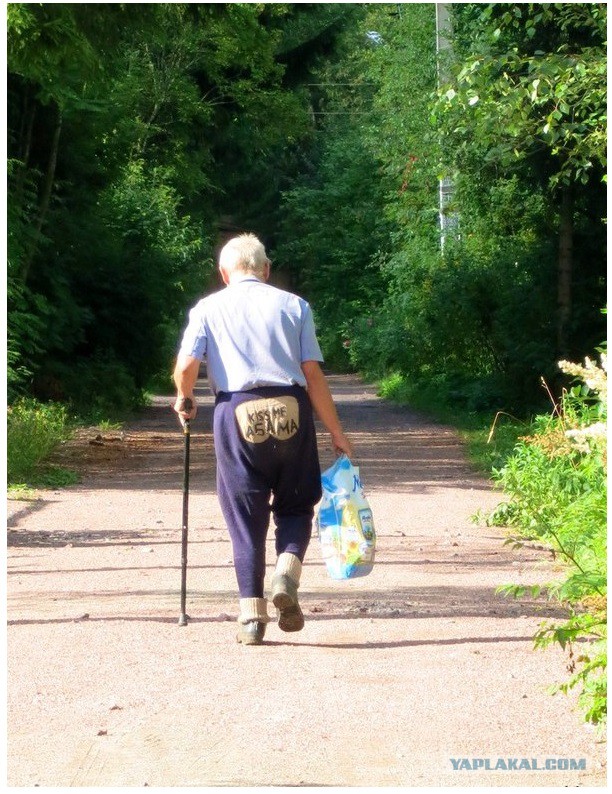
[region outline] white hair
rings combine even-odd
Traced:
[[[229,273],[238,270],[260,277],[264,277],[266,266],[269,262],[264,246],[254,234],[246,233],[231,239],[221,250],[219,258],[219,265]]]

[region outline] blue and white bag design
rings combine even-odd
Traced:
[[[346,455],[342,455],[321,476],[323,494],[317,517],[317,525],[322,554],[329,574],[334,579],[349,579],[367,575],[371,572],[374,564],[376,539],[372,512],[363,490],[358,467],[354,466]]]

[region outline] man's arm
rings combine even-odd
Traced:
[[[332,444],[336,454],[346,453],[350,458],[354,452],[351,443],[344,433],[333,400],[327,381],[318,361],[310,360],[302,362],[301,367],[307,382],[308,393],[315,412],[331,436]]]
[[[174,408],[180,418],[186,420],[195,418],[197,411],[197,407],[194,396],[194,388],[199,374],[200,360],[192,356],[183,354],[179,354],[174,371],[173,377],[177,390],[177,396]],[[190,412],[182,410],[184,399],[190,399],[193,407]]]

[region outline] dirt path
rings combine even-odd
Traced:
[[[271,623],[264,646],[246,648],[234,643],[237,606],[230,547],[215,495],[210,429],[211,401],[207,396],[193,432],[188,589],[189,626],[179,629],[180,542],[182,439],[166,398],[158,398],[143,418],[120,433],[89,434],[65,450],[84,470],[81,485],[41,495],[36,501],[8,503],[8,785],[20,787],[209,786],[478,786],[605,786],[605,745],[582,723],[572,697],[550,696],[545,688],[567,676],[560,650],[533,651],[531,639],[540,622],[555,610],[536,602],[515,603],[494,595],[496,585],[507,582],[541,582],[554,573],[545,554],[535,551],[512,552],[502,545],[502,532],[470,523],[473,512],[494,506],[500,498],[468,467],[454,433],[382,401],[353,377],[331,378],[339,410],[355,444],[378,535],[378,555],[374,571],[365,579],[337,583],[328,578],[314,538],[304,569],[301,600],[308,623],[302,633],[288,636]],[[541,768],[551,758],[561,770],[526,769],[524,760]],[[326,438],[321,437],[322,463],[331,464]],[[499,761],[523,769],[492,770]]]

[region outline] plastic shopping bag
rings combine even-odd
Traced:
[[[317,525],[322,554],[329,574],[334,579],[346,579],[364,576],[370,573],[373,567],[376,541],[372,512],[364,493],[358,467],[354,466],[346,455],[341,455],[334,464],[321,475],[323,495],[317,517]]]

